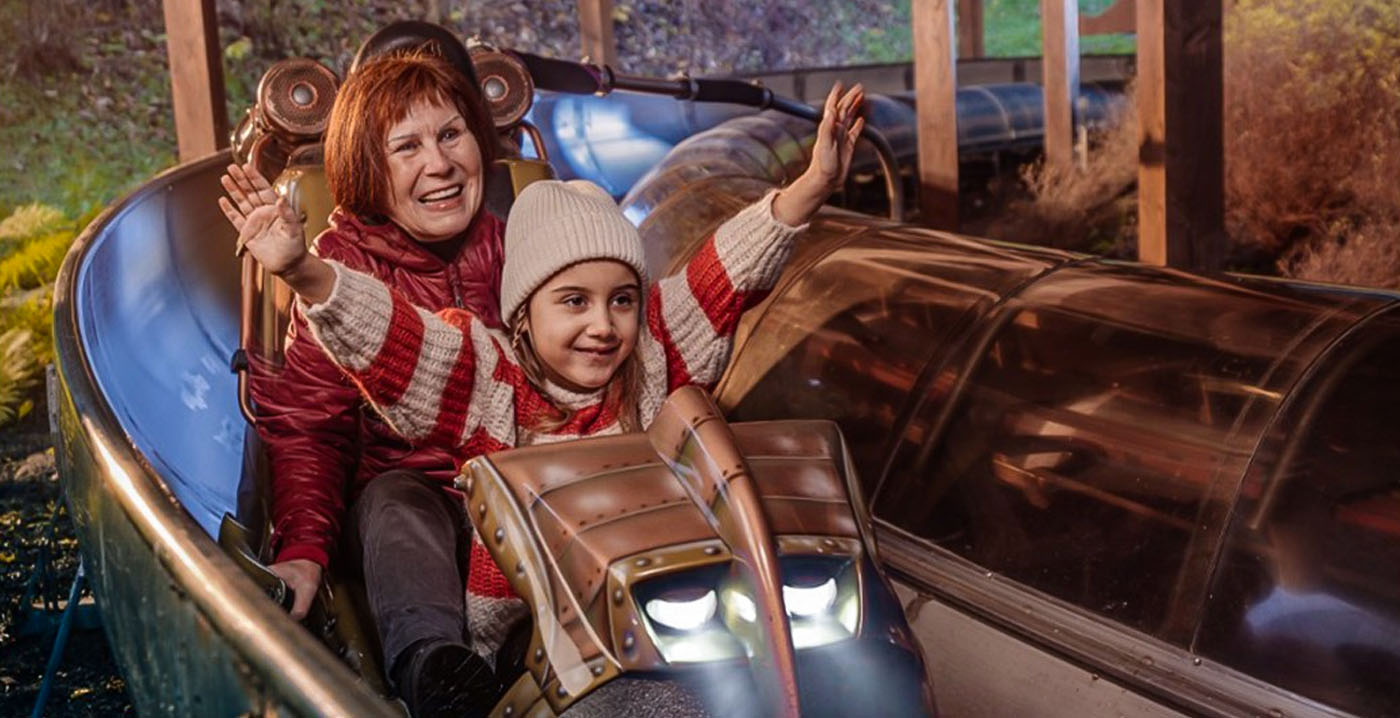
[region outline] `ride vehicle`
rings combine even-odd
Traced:
[[[868,557],[889,572],[929,667],[938,708],[949,715],[1290,715],[1385,714],[1397,711],[1397,580],[1396,420],[1384,410],[1399,398],[1393,371],[1400,333],[1395,294],[1228,276],[1202,277],[1034,248],[978,241],[833,208],[820,215],[769,301],[749,313],[716,403],[731,422],[828,418],[841,427],[851,466],[872,513]],[[240,282],[228,254],[232,239],[213,205],[226,154],[172,169],[105,213],[83,234],[64,266],[55,313],[60,379],[61,471],[110,638],[141,712],[149,714],[387,715],[390,705],[309,632],[298,630],[210,538],[224,509],[237,505],[245,434],[226,363],[238,344]],[[631,188],[623,208],[639,224],[657,275],[684,262],[711,227],[801,166],[806,121],[767,115],[741,118],[685,142]],[[336,612],[332,629],[353,633],[352,612]],[[633,594],[634,620],[643,621],[648,594]],[[847,197],[856,207],[871,193],[852,186]]]

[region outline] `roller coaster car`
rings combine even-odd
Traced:
[[[510,645],[503,674],[517,677],[496,709],[496,715],[555,716],[621,673],[678,678],[709,672],[690,686],[705,698],[718,670],[731,672],[725,699],[709,697],[711,708],[727,715],[741,709],[771,715],[812,715],[841,715],[875,709],[898,715],[932,715],[933,707],[921,656],[893,593],[877,567],[869,522],[839,430],[828,421],[760,422],[728,426],[705,393],[685,388],[669,399],[649,433],[509,451],[469,461],[459,480],[472,522],[515,589],[531,608],[531,621]],[[336,88],[335,74],[312,60],[296,59],[274,64],[259,84],[258,101],[235,132],[235,158],[254,163],[305,218],[308,244],[323,228],[331,207],[322,169],[319,141]],[[385,694],[375,638],[356,577],[338,569],[327,580],[304,623],[379,692]],[[245,259],[241,350],[235,369],[277,372],[292,297],[281,282]],[[523,119],[533,92],[529,74],[515,56],[479,46],[470,52],[504,145],[513,147],[522,132],[544,145]],[[291,605],[288,588],[263,565],[267,535],[226,515],[219,540],[242,568],[280,604]],[[490,208],[503,215],[513,194],[534,179],[552,176],[547,161],[516,156],[499,161]],[[250,470],[264,486],[268,478],[254,432],[248,432]],[[241,373],[240,404],[251,423],[257,420]],[[242,509],[256,528],[265,507],[250,504]],[[880,684],[849,681],[865,674],[881,676]],[[736,705],[732,696],[745,693],[754,698]]]
[[[1396,406],[1400,404],[1400,296],[1231,275],[1204,277],[1030,247],[976,241],[851,213],[828,210],[815,219],[769,299],[746,315],[715,404],[734,422],[730,436],[714,409],[697,397],[679,397],[650,434],[520,450],[477,460],[467,468],[469,511],[498,562],[534,611],[521,671],[499,712],[572,710],[620,674],[685,677],[734,670],[762,710],[818,712],[851,697],[927,709],[917,655],[876,567],[888,571],[915,639],[926,649],[940,709],[953,715],[1388,715],[1400,713],[1400,493]],[[622,208],[639,225],[654,275],[680,267],[722,217],[785,181],[802,156],[802,134],[765,117],[749,117],[683,143],[633,187]],[[375,686],[373,636],[355,626],[353,602],[337,609],[327,600],[317,631]],[[245,353],[276,363],[285,293],[244,303]],[[314,136],[282,133],[280,150],[261,148],[291,195],[315,173]],[[244,289],[277,285],[245,265]],[[830,678],[873,668],[880,675],[862,682]],[[257,110],[248,123],[276,124],[277,112]],[[355,591],[342,585],[325,596],[344,603]]]

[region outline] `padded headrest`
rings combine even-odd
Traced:
[[[470,56],[464,44],[451,30],[436,24],[423,21],[409,20],[394,22],[373,34],[362,43],[350,65],[347,76],[368,61],[387,53],[428,49],[439,55],[464,74],[475,87],[479,85]]]

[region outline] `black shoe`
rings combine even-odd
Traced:
[[[417,648],[409,658],[398,681],[400,694],[413,718],[486,718],[494,707],[502,692],[501,687],[487,661],[463,644],[442,642]]]

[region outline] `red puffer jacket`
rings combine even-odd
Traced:
[[[285,353],[285,366],[279,373],[254,361],[250,385],[259,417],[258,432],[268,452],[273,476],[271,510],[276,562],[307,558],[326,568],[337,544],[346,507],[370,479],[386,471],[400,468],[420,470],[447,485],[458,470],[448,451],[415,448],[396,436],[362,399],[359,391],[325,355],[307,329],[304,319],[295,310]],[[468,239],[450,264],[428,251],[393,224],[372,225],[337,209],[330,218],[330,227],[315,240],[315,253],[371,274],[402,292],[414,303],[433,312],[448,307],[465,308],[498,326],[500,273],[503,259],[503,222],[483,208],[468,230]]]

